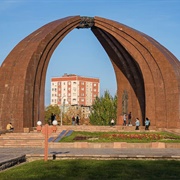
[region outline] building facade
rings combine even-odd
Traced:
[[[63,103],[71,105],[86,106],[90,106],[92,105],[95,98],[100,96],[100,81],[98,78],[94,78],[84,77],[73,74],[65,74],[61,77],[53,77],[51,80],[51,105],[55,105],[56,104],[60,106],[64,104]]]

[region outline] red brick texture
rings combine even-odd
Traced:
[[[169,51],[153,39],[145,34],[117,22],[99,17],[94,17],[95,24],[91,29],[102,45],[108,54],[113,65],[117,81],[118,109],[118,118],[122,113],[122,94],[125,89],[128,93],[128,112],[131,111],[134,118],[139,117],[142,125],[146,115],[150,119],[153,126],[165,128],[180,128],[179,88],[180,86],[180,63]],[[78,26],[81,20],[80,16],[73,16],[54,21],[45,25],[34,32],[17,44],[4,61],[0,69],[0,129],[5,129],[6,125],[10,120],[13,123],[15,130],[21,132],[23,128],[36,126],[38,120],[44,121],[44,97],[46,73],[49,61],[53,52],[65,36],[72,30]]]

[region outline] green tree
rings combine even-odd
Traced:
[[[93,125],[109,125],[112,118],[116,121],[115,122],[116,124],[117,114],[117,96],[116,94],[113,98],[107,90],[103,93],[105,94],[99,98],[100,97],[96,97],[96,98],[92,106],[92,109],[90,117],[89,115],[90,121],[90,123]]]
[[[45,122],[48,123],[50,122],[51,116],[52,113],[56,115],[56,120],[59,120],[60,118],[59,114],[60,116],[60,109],[58,105],[50,105],[46,107],[45,110]]]

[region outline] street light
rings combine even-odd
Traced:
[[[62,125],[62,118],[64,111],[65,99],[63,101],[63,106],[61,106],[61,116],[60,114],[61,120],[61,127]]]
[[[68,103],[68,100],[67,102],[65,98],[63,101],[63,105],[61,107],[61,115],[60,113],[61,121],[61,127],[62,125],[62,118],[64,113],[65,105],[69,104]]]
[[[62,127],[62,109],[61,100],[66,96],[61,96],[63,97],[59,97],[60,107],[60,115],[59,113],[61,124],[60,124]],[[65,100],[64,98],[63,103]]]
[[[39,119],[37,122],[37,129],[36,127],[37,132],[41,132],[42,128],[42,123]]]
[[[40,126],[42,125],[42,123],[39,119],[39,121],[37,121],[37,125]]]

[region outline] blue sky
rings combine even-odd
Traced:
[[[180,0],[0,0],[0,65],[14,47],[18,43],[24,38],[37,29],[46,24],[52,21],[66,17],[76,15],[93,17],[98,16],[117,21],[140,31],[152,37],[168,49],[180,60]],[[101,84],[101,96],[106,89],[113,95],[116,93],[116,81],[114,71],[107,55],[93,34],[90,29],[73,29],[63,40],[54,52],[48,67],[46,79],[46,88],[45,97],[46,105],[49,105],[50,101],[50,81],[51,77],[61,76],[65,73],[72,73],[83,76],[94,77],[100,78]]]

